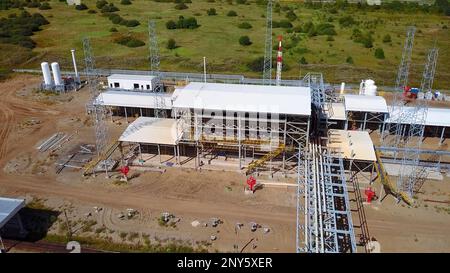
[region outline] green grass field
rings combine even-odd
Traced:
[[[173,3],[164,3],[147,0],[134,0],[132,5],[121,5],[119,0],[108,1],[121,9],[117,13],[125,19],[137,19],[142,24],[137,27],[131,28],[114,24],[100,13],[90,15],[87,10],[81,11],[55,0],[50,0],[51,10],[27,9],[30,13],[39,12],[51,23],[31,37],[38,44],[31,54],[25,50],[16,50],[17,46],[0,44],[1,54],[0,65],[5,67],[38,68],[41,61],[58,61],[63,68],[71,69],[70,48],[77,49],[78,64],[83,66],[82,37],[90,36],[98,67],[133,69],[148,69],[148,45],[132,49],[113,42],[117,35],[130,33],[147,43],[147,19],[156,19],[161,58],[161,70],[198,72],[202,72],[202,57],[206,55],[209,73],[232,73],[255,77],[260,77],[260,73],[251,72],[246,64],[252,60],[264,55],[265,13],[265,6],[259,5],[253,0],[248,4],[230,4],[224,0],[216,0],[212,3],[205,0],[193,0],[185,10],[176,10]],[[435,38],[440,51],[435,87],[449,90],[450,76],[450,23],[450,17],[436,14],[375,11],[371,12],[358,10],[346,11],[339,10],[337,14],[331,14],[325,9],[316,10],[307,8],[292,1],[280,1],[281,6],[292,6],[298,18],[291,23],[296,26],[309,21],[316,23],[325,22],[331,17],[337,33],[333,41],[327,41],[327,36],[308,37],[305,33],[298,34],[286,33],[285,29],[273,28],[274,44],[278,35],[282,34],[288,45],[292,35],[300,36],[301,40],[296,46],[284,51],[284,61],[290,69],[283,73],[283,78],[296,78],[310,71],[323,71],[328,82],[336,82],[345,81],[357,83],[363,78],[372,77],[378,85],[393,85],[400,59],[407,25],[415,25],[417,28],[410,79],[413,85],[419,85],[427,50],[433,45]],[[351,14],[360,24],[359,29],[365,31],[365,24],[371,24],[378,19],[378,24],[372,28],[374,41],[374,48],[366,48],[350,39],[353,27],[341,28],[338,22],[339,18]],[[186,17],[195,16],[201,27],[191,30],[181,29],[167,30],[165,24],[170,19],[177,21],[179,15]],[[242,35],[248,35],[253,43],[249,46],[241,46],[238,41]],[[382,60],[374,58],[374,52],[377,47],[383,48],[386,58]],[[166,49],[167,40],[174,38],[179,47],[173,50]],[[285,18],[286,12],[273,13],[273,20],[278,21]],[[20,13],[16,8],[6,11],[0,11],[0,17],[4,17],[11,13]],[[237,26],[243,22],[250,22],[252,29],[242,29]],[[208,16],[205,12],[211,8],[216,8],[218,16]],[[383,36],[389,33],[393,41],[387,44],[382,42]],[[95,0],[82,1],[91,9],[95,9]],[[238,17],[225,16],[231,10],[237,11]],[[300,57],[306,57],[307,65],[299,65]],[[351,55],[354,64],[347,64],[346,60]],[[109,32],[111,27],[117,27],[118,33]]]

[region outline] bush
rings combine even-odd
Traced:
[[[264,57],[258,57],[258,58],[253,60],[248,63],[247,62],[247,66],[251,71],[256,72],[262,72],[264,68]]]
[[[105,0],[101,0],[96,2],[96,6],[98,9],[102,9],[104,6],[108,4],[109,3]]]
[[[278,22],[277,21],[273,21],[272,23],[272,27],[275,28],[292,28],[293,26],[291,22],[287,20],[282,20]]]
[[[315,31],[317,32],[317,35],[331,35],[329,36],[335,35],[337,34],[334,28],[334,25],[329,23],[323,23],[321,24],[320,24],[315,27]]]
[[[88,13],[91,14],[95,14],[98,12],[95,10],[90,9],[89,11],[88,9]]]
[[[382,48],[376,48],[375,52],[374,54],[377,59],[385,59],[385,57],[384,52]]]
[[[42,10],[47,10],[51,9],[51,7],[48,2],[44,2],[40,5],[39,9]]]
[[[115,41],[117,43],[121,45],[122,45],[133,48],[138,47],[145,45],[146,44],[142,41],[136,38],[129,36],[121,36],[123,37],[116,38]]]
[[[329,41],[333,41],[336,40],[332,37],[334,36],[327,36],[327,39],[325,40]]]
[[[118,30],[114,27],[112,27],[112,29],[111,27],[109,31],[112,32],[118,32]]]
[[[349,15],[347,16],[341,17],[339,20],[339,24],[343,27],[349,27],[355,25],[357,23],[353,18],[353,17]]]
[[[31,36],[37,31],[41,30],[40,26],[44,25],[49,24],[45,17],[38,13],[32,15],[26,11],[22,11],[20,15],[12,14],[7,17],[9,18],[0,18],[0,43],[12,44],[21,46],[26,48],[33,49],[37,44],[28,36]]]
[[[217,15],[216,9],[212,8],[211,7],[208,11],[207,9],[207,14],[208,16],[212,16]]]
[[[227,16],[232,17],[233,17],[237,16],[237,13],[235,11],[231,10],[227,13]]]
[[[247,36],[241,36],[239,39],[239,44],[245,46],[251,45],[252,43],[249,37]]]
[[[171,38],[170,40],[169,38],[167,45],[167,49],[171,49],[170,50],[174,49],[178,47],[175,40]]]
[[[119,8],[115,7],[113,3],[109,3],[108,5],[104,5],[101,9],[101,12],[104,13],[111,13],[113,12],[120,11]]]
[[[297,19],[297,15],[291,10],[289,10],[286,15],[286,17],[290,22],[291,20],[291,22],[296,20]]]
[[[129,27],[135,27],[141,24],[140,23],[138,20],[133,19],[131,20],[127,20],[126,22],[126,26]]]
[[[174,8],[178,10],[181,10],[188,9],[188,6],[184,3],[178,3]]]
[[[299,62],[301,63],[299,64],[304,64],[304,65],[308,64],[308,63],[305,58],[306,57],[302,57]]]
[[[120,4],[123,5],[130,5],[133,3],[129,0],[121,0]]]
[[[354,63],[352,58],[350,55],[348,58],[347,56],[346,63],[351,64],[353,64]]]
[[[76,5],[75,8],[77,10],[85,10],[89,8],[84,4],[82,2],[80,5]]]
[[[355,41],[354,42],[363,44],[365,48],[372,48],[373,46],[373,38],[370,33],[370,32],[363,33],[358,29],[357,28],[353,30],[353,33],[351,38]]]
[[[391,36],[388,34],[386,34],[383,38],[382,42],[385,43],[390,43],[391,41]]]
[[[176,21],[170,20],[167,22],[166,23],[166,28],[169,29],[175,29],[177,28],[177,24],[174,22]]]
[[[247,0],[236,0],[236,3],[239,4],[246,4],[247,2]]]
[[[244,29],[248,29],[252,28],[252,25],[251,24],[247,22],[244,22],[240,24],[239,23],[238,28]]]

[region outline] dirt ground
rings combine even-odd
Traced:
[[[141,242],[148,235],[152,241],[180,240],[186,242],[207,242],[209,251],[233,252],[236,244],[239,250],[253,239],[243,252],[295,252],[296,195],[294,187],[267,187],[251,195],[243,195],[245,176],[237,172],[203,171],[167,167],[165,173],[132,171],[131,175],[136,177],[127,184],[119,183],[115,175],[107,179],[104,174],[83,179],[79,170],[66,169],[59,174],[54,173],[57,158],[81,143],[94,143],[93,128],[85,114],[84,106],[89,96],[87,89],[59,96],[39,94],[33,90],[39,83],[40,77],[20,74],[0,84],[0,196],[25,197],[29,202],[40,198],[45,206],[60,211],[66,210],[70,222],[90,227],[77,229],[79,235],[96,235],[101,238],[132,243]],[[382,252],[450,252],[450,208],[448,204],[423,201],[427,199],[449,201],[450,187],[448,176],[442,181],[433,181],[425,184],[417,202],[417,208],[408,208],[394,202],[390,196],[380,204],[365,205],[370,234],[380,242]],[[52,154],[39,152],[36,148],[38,144],[57,132],[63,132],[74,137],[60,149]],[[158,219],[163,212],[168,212],[181,219],[173,226],[160,225]],[[213,217],[219,217],[224,223],[215,228],[190,225],[195,219],[204,224]],[[130,208],[137,210],[139,214],[131,220],[120,220],[118,215]],[[110,125],[110,135],[117,138],[126,125],[119,122]],[[65,216],[60,214],[57,221],[50,229],[50,233],[59,233]],[[265,234],[263,228],[251,233],[249,226],[250,221],[271,229]],[[240,230],[235,228],[237,222],[245,224]],[[210,241],[211,234],[217,236],[216,240]],[[94,207],[102,208],[97,213]]]

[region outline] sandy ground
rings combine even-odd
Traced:
[[[236,244],[240,250],[250,239],[255,239],[243,252],[295,252],[295,191],[293,187],[268,187],[251,196],[243,195],[245,176],[237,172],[207,171],[197,172],[189,169],[167,168],[166,173],[132,171],[136,176],[128,185],[118,184],[116,178],[107,179],[103,174],[93,178],[82,178],[80,171],[67,169],[57,176],[54,165],[55,160],[81,143],[93,143],[93,129],[85,115],[84,106],[89,94],[87,90],[59,96],[50,96],[34,93],[33,89],[40,81],[39,77],[27,75],[17,75],[0,85],[0,196],[25,197],[30,200],[36,197],[42,198],[46,206],[59,210],[67,208],[69,221],[94,221],[92,230],[85,230],[85,234],[96,234],[103,238],[120,241],[123,233],[137,232],[142,236],[128,241],[136,242],[148,235],[152,240],[161,241],[172,239],[194,242],[210,241],[210,235],[217,235],[217,240],[210,242],[209,251],[233,251]],[[419,196],[420,205],[416,208],[409,208],[396,204],[390,196],[381,204],[367,205],[366,210],[371,235],[379,241],[383,252],[450,252],[450,217],[448,204],[424,202],[422,198],[449,200],[449,181],[446,177],[444,181],[425,183],[424,188],[426,196]],[[53,155],[38,152],[35,145],[57,132],[63,132],[74,135],[73,139]],[[160,226],[157,220],[163,212],[169,212],[182,219],[173,227]],[[208,222],[211,217],[217,217],[225,222],[216,228],[208,227],[192,227],[191,221]],[[140,212],[136,218],[129,220],[120,220],[116,215],[125,212],[130,207]],[[262,226],[271,228],[267,235],[260,229],[255,232],[249,231],[249,222],[256,222]],[[110,124],[111,135],[117,137],[126,124]],[[49,231],[57,233],[63,219],[60,214],[59,220]],[[245,224],[236,234],[235,226],[237,222]],[[95,232],[104,225],[107,231]],[[101,211],[96,213],[93,207],[102,207]]]

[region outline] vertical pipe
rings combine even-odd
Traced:
[[[367,116],[367,112],[365,112],[364,117],[363,129],[362,130],[364,131],[366,127]]]
[[[445,134],[445,128],[447,127],[443,127],[442,130],[439,143],[439,146],[441,146],[443,142],[444,132]]]
[[[203,61],[204,71],[204,81],[206,84],[206,57],[203,57]]]
[[[71,52],[74,69],[75,75],[75,80],[78,84],[80,81],[79,75],[78,73],[76,61],[75,54],[75,49],[71,49]]]
[[[160,150],[160,146],[158,143],[157,147],[158,149],[158,153],[160,164],[162,163],[161,154]]]

